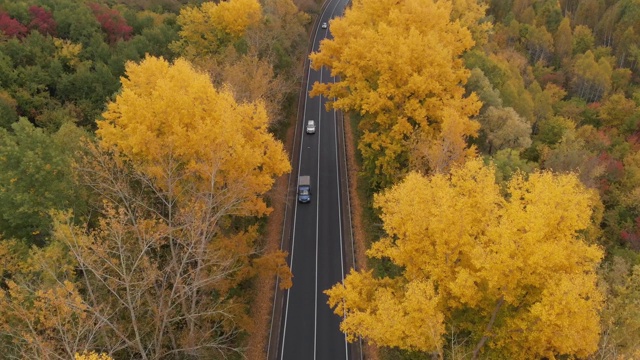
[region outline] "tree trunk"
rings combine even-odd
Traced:
[[[476,346],[473,353],[472,360],[476,360],[481,349],[489,338],[489,334],[491,330],[496,318],[499,311],[504,302],[504,298],[501,297],[497,303],[492,313],[491,318],[485,330],[485,333]]]

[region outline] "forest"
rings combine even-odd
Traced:
[[[358,180],[366,215],[367,269],[352,272],[328,291],[330,307],[343,318],[341,329],[351,340],[361,337],[374,346],[380,359],[640,359],[640,1],[628,0],[353,0],[344,16],[330,21],[331,35],[310,58],[312,68],[327,67],[340,81],[314,85],[312,94],[334,99],[329,106],[347,113],[353,124],[359,167]],[[311,25],[321,5],[307,0],[232,0],[217,2],[173,0],[0,0],[0,352],[7,358],[60,359],[155,359],[244,358],[251,325],[252,281],[260,271],[291,280],[283,251],[264,252],[265,216],[272,211],[268,194],[277,177],[292,170],[283,143],[287,128],[292,126]]]

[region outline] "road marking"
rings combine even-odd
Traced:
[[[335,109],[332,109],[334,124],[335,154],[336,177],[337,191],[338,214],[339,234],[340,251],[341,281],[343,281],[345,277],[344,269],[343,238],[342,228],[341,195],[340,170],[339,163],[338,138],[338,134],[337,113]],[[349,348],[346,334],[344,334],[345,355],[345,359],[349,360]],[[332,17],[335,15],[335,10],[340,1],[336,1],[331,13]],[[335,77],[331,76],[331,79],[335,85]],[[344,140],[344,126],[342,132]],[[344,153],[346,159],[346,152],[345,154]],[[347,170],[345,166],[345,171]],[[349,213],[350,209],[348,209]],[[355,264],[355,257],[354,262]]]
[[[317,169],[316,186],[317,190],[316,213],[315,246],[316,244],[315,253],[315,278],[314,311],[314,354],[313,356],[314,360],[317,358],[317,326],[318,304],[318,261],[319,253],[318,249],[319,243],[319,238],[318,234],[319,230],[319,214],[320,192],[319,180],[320,174],[320,157],[321,153],[320,148],[322,132],[320,130],[322,107],[322,96],[319,96],[318,117],[318,141],[317,164]],[[320,81],[322,81],[323,69],[325,68],[320,68]]]
[[[343,243],[342,229],[341,198],[341,194],[340,173],[338,151],[337,116],[335,109],[333,112],[334,124],[334,132],[336,141],[335,144],[335,163],[337,170],[336,182],[338,191],[337,190],[338,212],[338,222],[340,229],[339,233],[340,253],[341,277],[341,281],[343,281],[345,277],[344,272],[344,266]],[[348,352],[348,344],[345,333],[345,351],[346,359],[349,359]]]

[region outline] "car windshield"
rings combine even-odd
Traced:
[[[307,189],[301,189],[300,191],[300,195],[309,195],[309,190]]]

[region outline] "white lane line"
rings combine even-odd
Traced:
[[[341,281],[344,280],[344,265],[343,244],[342,227],[341,198],[341,194],[340,173],[338,151],[337,115],[335,110],[333,110],[334,125],[335,147],[335,163],[337,171],[336,174],[337,193],[338,211],[339,237],[340,249]],[[345,345],[345,359],[349,359],[348,344],[347,338],[345,333],[344,337]],[[335,77],[334,82],[335,84]],[[344,314],[343,319],[344,321]]]
[[[344,162],[345,176],[347,191],[347,211],[349,218],[349,227],[352,252],[353,269],[357,270],[356,262],[354,237],[353,233],[352,218],[350,198],[349,194],[350,192],[347,158],[346,155],[347,151],[346,142],[346,136],[351,136],[351,134],[346,135],[344,124],[345,121],[343,113],[342,117],[342,121],[343,125],[342,130]],[[360,360],[364,360],[364,355],[362,341],[362,337],[359,337],[359,349],[360,347],[359,356]],[[346,0],[345,6],[342,9],[342,14],[338,15],[343,15],[345,10],[349,4],[350,0]],[[345,335],[345,343],[348,343],[346,333]],[[344,271],[342,277],[344,282]],[[335,82],[335,77],[333,77],[333,81]],[[348,352],[346,359],[348,360]]]
[[[350,227],[349,230],[351,234],[352,246],[352,257],[355,269],[355,247],[353,243],[353,230],[351,226],[351,219],[350,200],[348,195],[347,197],[347,206],[348,204],[347,212],[349,216],[349,223]],[[338,217],[340,226],[342,226],[341,199],[340,173],[338,170],[338,175],[336,179],[338,186]],[[344,261],[343,250],[344,242],[342,234],[342,227],[340,233],[341,270],[341,281],[344,281],[345,276],[344,269]],[[333,112],[334,116],[334,121],[336,124],[335,130],[336,134],[336,166],[339,171],[338,161],[339,163],[338,150],[337,133],[338,119],[337,112],[334,108]],[[342,137],[343,141],[344,159],[344,169],[347,173],[348,170],[346,158],[346,143],[344,123],[344,116],[343,118]],[[347,337],[345,333],[344,337],[345,347],[345,359],[349,360],[349,350]],[[348,176],[345,172],[344,176],[346,180],[347,190],[347,194],[349,193]],[[332,76],[332,81],[336,83],[336,78]],[[362,351],[360,351],[361,357],[362,360]],[[343,320],[345,318],[343,313]]]
[[[338,145],[337,122],[336,111],[334,108],[332,111],[333,116],[334,130],[335,158],[337,193],[338,223],[339,233],[340,253],[341,279],[344,280],[344,262],[343,247],[342,224],[341,206],[340,185],[340,174],[338,152]],[[318,274],[317,269],[318,260],[317,258],[318,254],[317,249],[318,240],[316,242],[316,294],[315,298],[316,308],[316,319],[317,317],[318,286],[317,281]],[[347,338],[345,333],[344,337],[345,355],[345,359],[349,360],[349,351]],[[335,10],[340,1],[336,1],[333,5],[331,12],[331,18],[335,14]],[[322,96],[320,96],[320,103],[318,119],[321,119],[322,109]],[[318,154],[318,174],[320,174],[320,151]],[[322,83],[323,75],[324,66],[320,70],[320,80]],[[314,360],[316,359],[316,343],[314,340]],[[332,80],[335,84],[335,77],[332,77]],[[317,231],[315,236],[318,238]],[[318,220],[315,224],[319,224]]]
[[[319,253],[318,249],[319,243],[319,214],[320,192],[319,180],[320,174],[320,157],[321,153],[320,148],[322,131],[320,131],[320,122],[322,110],[322,96],[319,97],[318,118],[318,140],[317,163],[317,169],[316,186],[317,190],[316,203],[316,218],[315,241],[315,284],[314,307],[314,360],[317,358],[317,328],[318,306],[318,261]],[[320,80],[322,80],[323,68],[320,68]]]
[[[320,179],[320,164],[321,152],[320,150],[322,142],[322,133],[321,129],[323,106],[322,100],[324,96],[320,95],[319,97],[318,116],[317,115],[318,123],[317,127],[318,133],[318,142],[317,165],[317,172],[316,187],[317,191],[316,200],[316,221],[315,246],[316,244],[315,253],[315,283],[314,306],[314,360],[317,360],[317,335],[318,313],[318,280],[319,246],[319,214],[320,192],[319,177]],[[320,67],[319,83],[323,80],[324,67]],[[333,7],[331,11],[331,15],[334,12],[338,2],[337,1],[333,3]],[[322,21],[324,15],[324,11],[320,20]],[[325,11],[330,7],[328,5],[325,9]],[[318,51],[320,45],[318,41]]]
[[[297,179],[299,179],[300,173],[300,167],[302,159],[302,155],[304,138],[304,125],[310,86],[313,85],[309,83],[311,72],[310,63],[307,71],[306,88],[302,118],[301,135],[302,139],[300,143],[300,148],[297,175]],[[289,302],[291,289],[287,289],[287,298],[285,308],[285,315],[282,338],[282,343],[280,351],[281,353],[281,360],[284,360],[284,354],[286,334],[288,319]],[[298,181],[296,179],[296,197],[295,202],[292,235],[292,240],[290,262],[291,271],[293,274],[293,264],[295,244],[295,234],[297,214],[297,185]],[[312,45],[312,51],[318,37],[319,27],[315,27]],[[328,8],[328,5],[323,11],[321,15],[321,20]],[[314,337],[314,359],[315,355],[315,335]],[[320,136],[319,126],[317,126],[318,134]],[[304,62],[310,61],[308,58]],[[317,268],[316,270],[316,279],[317,277]],[[317,232],[316,234],[316,242],[317,240]],[[276,306],[275,301],[273,306]]]
[[[334,108],[332,111],[333,115],[334,125],[335,151],[336,179],[337,189],[338,217],[339,235],[340,251],[341,281],[343,281],[345,277],[344,266],[344,258],[343,249],[344,243],[342,231],[341,191],[340,176],[338,144],[338,125],[337,112]],[[349,348],[346,334],[344,334],[345,355],[345,359],[349,360]],[[332,10],[332,17],[335,15],[335,11],[339,2],[336,2]],[[335,85],[336,78],[332,77],[332,80]],[[344,125],[342,135],[344,142]],[[346,165],[346,158],[345,161],[345,171],[347,170]],[[350,217],[350,209],[347,210]],[[343,141],[343,147],[346,145]],[[336,101],[335,97],[332,101]],[[343,319],[344,321],[344,314]]]

